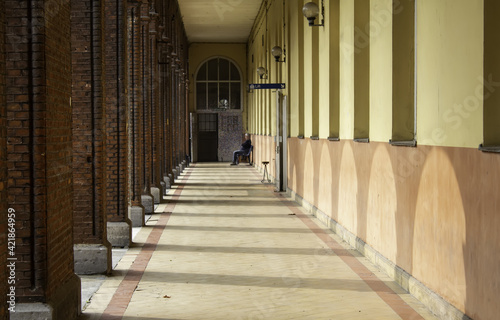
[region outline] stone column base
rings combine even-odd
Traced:
[[[158,204],[161,203],[162,192],[161,192],[160,188],[156,187],[151,187],[150,191],[153,198],[154,204]]]
[[[164,181],[160,181],[160,184],[161,188],[159,188],[163,191],[161,193],[161,197],[162,201],[160,202],[163,202],[163,195],[166,195],[167,194],[167,190],[166,183]]]
[[[167,175],[163,177],[163,181],[165,184],[165,190],[170,189],[171,187],[171,179],[170,181],[171,177]]]
[[[141,203],[144,208],[145,212],[145,214],[150,214],[154,213],[154,204],[153,197],[150,195],[141,195]]]
[[[132,227],[141,227],[145,225],[145,211],[144,207],[140,206],[129,206],[128,209],[128,216],[132,223]]]
[[[132,240],[132,234],[131,225],[126,222],[107,222],[107,238],[113,247],[128,247]]]
[[[111,272],[111,247],[106,246],[101,244],[74,244],[74,272],[79,275],[90,274],[106,274]]]
[[[77,275],[73,275],[70,280],[58,288],[56,290],[48,303],[17,303],[15,306],[15,312],[10,312],[10,320],[38,320],[42,319],[46,320],[71,319],[75,319],[81,314],[81,284],[80,279]]]

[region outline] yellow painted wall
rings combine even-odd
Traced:
[[[476,148],[483,140],[482,85],[489,80],[483,73],[483,7],[482,0],[417,1],[417,144],[424,145],[455,146]],[[289,95],[290,115],[290,136],[303,135],[307,138],[316,134],[323,139],[329,137],[330,117],[330,71],[329,60],[330,52],[328,27],[310,27],[301,15],[301,1],[286,1],[284,9],[281,1],[268,1],[267,11],[260,15],[248,46],[248,57],[254,56],[254,63],[248,66],[248,82],[284,82],[288,85],[284,93]],[[392,122],[392,0],[372,0],[369,28],[370,44],[370,88],[369,135],[370,141],[388,142],[391,138]],[[354,38],[354,3],[349,0],[340,0],[340,85],[339,90],[340,108],[339,127],[341,139],[354,139],[354,52],[360,44]],[[259,134],[275,135],[275,97],[269,91],[253,93],[260,99],[252,99],[255,108],[261,109],[257,126]],[[277,43],[286,49],[287,64],[276,64],[271,55],[271,48]],[[268,80],[259,80],[254,73],[258,66],[264,66],[268,71]],[[313,111],[315,106],[320,111],[316,116]],[[283,22],[288,19],[287,27],[283,30]],[[325,12],[329,11],[329,1],[325,5]],[[326,15],[326,26],[331,22]]]
[[[418,1],[417,12],[417,138],[418,144],[454,146],[477,148],[482,141],[482,128],[483,114],[482,110],[483,67],[483,0],[441,0],[439,1]]]
[[[303,88],[304,80],[302,76],[304,63],[303,54],[304,49],[303,40],[304,21],[299,9],[302,4],[302,1],[295,0],[287,1],[287,10],[289,19],[288,36],[288,45],[287,66],[289,70],[289,77],[286,84],[289,86],[290,97],[289,95],[290,117],[290,136],[296,137],[304,134],[303,122],[303,111],[304,105],[303,101],[304,97],[304,86]]]
[[[242,75],[242,82],[246,77],[247,68],[246,49],[246,44],[236,44],[214,43],[192,43],[189,48],[189,87],[190,91],[189,98],[189,105],[190,111],[195,111],[195,81],[194,77],[200,65],[210,58],[219,56],[232,60],[238,67]],[[243,108],[246,109],[246,88],[244,87],[242,98],[243,100]],[[244,86],[247,84],[243,83]]]
[[[372,0],[371,5],[370,42],[370,122],[370,141],[379,141],[388,142],[392,134],[390,123],[392,123],[392,18],[392,0]]]
[[[318,60],[317,67],[315,68],[317,76],[316,85],[318,86],[317,95],[318,93],[317,102],[319,105],[319,111],[318,128],[317,132],[320,138],[327,139],[330,135],[330,79],[329,74],[336,71],[331,70],[330,61],[330,47],[329,43],[330,33],[330,15],[326,15],[325,20],[325,27],[315,27],[318,33],[318,43],[313,47],[317,50]],[[329,0],[325,4],[325,12],[329,12],[330,6]]]
[[[351,0],[340,0],[340,139],[353,139],[354,127],[354,26],[354,2]]]

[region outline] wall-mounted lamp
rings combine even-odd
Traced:
[[[274,57],[276,62],[286,62],[286,58],[284,57],[282,61],[280,61],[280,58],[283,53],[283,52],[282,48],[278,46],[274,46],[271,51],[271,52]]]
[[[302,9],[303,14],[307,19],[309,22],[309,26],[324,26],[324,7],[323,0],[321,0],[321,7],[322,5],[321,11],[322,17],[321,24],[314,24],[315,19],[318,17],[319,13],[319,9],[318,5],[314,2],[309,2],[304,5]]]
[[[261,79],[267,79],[267,72],[265,68],[263,67],[258,67],[256,71],[260,78]]]

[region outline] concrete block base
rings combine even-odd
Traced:
[[[162,195],[160,188],[156,187],[151,187],[150,193],[151,192],[153,198],[154,204],[158,204],[161,203],[161,193]]]
[[[105,274],[111,272],[111,248],[101,244],[74,244],[74,267],[75,273],[79,275],[98,274]]]
[[[131,230],[131,225],[126,222],[107,222],[107,236],[109,241],[113,247],[128,247],[132,241]]]
[[[42,319],[45,320],[49,320],[53,319],[53,309],[50,305],[42,303],[18,303],[15,307],[15,312],[10,312],[10,320],[38,320]]]
[[[144,208],[145,212],[145,214],[150,214],[154,213],[154,201],[152,196],[150,195],[141,195],[141,203]]]
[[[145,211],[144,207],[140,206],[129,206],[128,209],[128,216],[132,223],[132,227],[142,227],[145,223]]]
[[[10,312],[10,320],[38,320],[75,319],[81,314],[81,285],[79,277],[74,274],[72,278],[63,285],[56,289],[51,300],[47,303],[19,303],[15,304],[15,312]]]
[[[168,191],[166,187],[166,183],[164,181],[160,181],[161,190],[161,194],[162,196],[167,194],[167,190]],[[161,199],[163,200],[163,196]]]
[[[165,192],[169,189],[171,188],[171,183],[172,185],[171,179],[170,181],[171,177],[167,175],[163,177],[163,181],[165,184]]]
[[[168,178],[170,182],[170,188],[175,182],[174,176],[171,172],[169,175],[168,173]]]
[[[175,178],[176,180],[178,176],[178,171],[175,167],[175,169],[172,169],[172,174],[175,182]]]

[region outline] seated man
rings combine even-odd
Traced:
[[[245,136],[245,142],[242,144],[240,149],[233,152],[233,163],[232,161],[231,165],[236,165],[240,162],[238,162],[240,154],[241,155],[245,155],[249,152],[251,145],[251,141],[248,133],[246,133]]]

